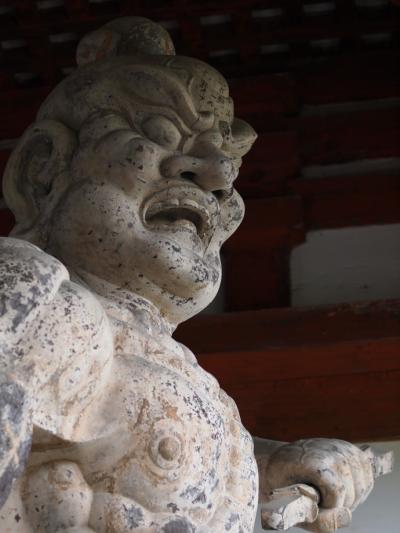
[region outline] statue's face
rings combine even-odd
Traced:
[[[79,132],[79,146],[71,162],[71,185],[52,216],[48,249],[73,269],[89,272],[153,301],[172,322],[179,322],[198,312],[212,300],[218,290],[221,274],[219,251],[222,244],[237,227],[243,217],[243,204],[238,194],[233,190],[233,182],[237,174],[238,163],[221,149],[228,125],[210,124],[201,131],[188,130],[177,113],[170,113],[169,117],[147,112],[136,113],[133,118],[104,112],[83,124]]]

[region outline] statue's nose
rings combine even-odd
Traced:
[[[205,190],[212,192],[231,189],[233,182],[237,175],[237,171],[231,159],[224,154],[219,148],[209,143],[203,143],[195,148],[197,149],[189,154],[178,154],[170,157],[162,162],[161,169],[162,175],[167,178],[179,178],[192,181]]]

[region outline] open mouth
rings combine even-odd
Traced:
[[[205,235],[206,231],[210,227],[209,215],[207,211],[194,201],[190,200],[183,200],[171,199],[164,202],[159,202],[150,206],[146,213],[145,219],[148,225],[152,226],[169,225],[186,227],[191,230],[196,232],[201,238]]]
[[[144,220],[146,225],[151,229],[188,232],[206,242],[211,235],[218,215],[218,203],[214,200],[210,200],[206,194],[198,188],[177,186],[168,188],[153,195],[144,210]]]

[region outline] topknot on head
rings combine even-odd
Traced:
[[[100,28],[84,36],[81,40],[77,48],[76,59],[78,66],[80,66],[113,56],[126,55],[168,55],[172,56],[175,55],[174,45],[168,32],[160,25],[148,19],[141,17],[124,17],[113,20]]]

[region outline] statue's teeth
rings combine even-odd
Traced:
[[[158,202],[153,204],[148,208],[146,215],[147,217],[151,217],[152,216],[166,207],[164,202]]]
[[[182,207],[191,208],[196,211],[204,211],[198,203],[192,200],[188,199],[182,199],[179,204]]]
[[[177,227],[185,227],[195,229],[200,237],[203,238],[212,226],[212,215],[207,208],[191,198],[183,197],[180,195],[172,198],[166,198],[149,206],[145,215],[146,220],[154,225],[155,221],[159,224]]]

